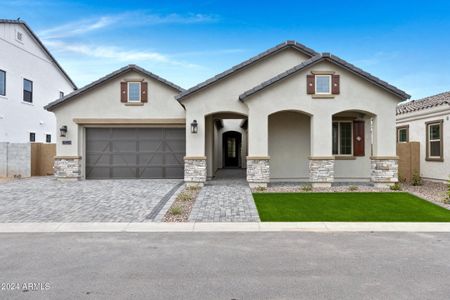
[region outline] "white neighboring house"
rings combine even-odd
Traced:
[[[420,142],[420,162],[421,176],[425,179],[437,181],[445,181],[449,179],[450,173],[450,91],[418,100],[409,101],[399,105],[397,109],[397,142],[401,143],[404,142],[415,141]]]
[[[8,20],[0,19],[0,138],[0,142],[12,142],[16,143],[33,142],[56,142],[56,120],[54,114],[45,110],[43,106],[53,99],[56,99],[75,90],[76,86],[32,30],[25,22],[18,20]]]

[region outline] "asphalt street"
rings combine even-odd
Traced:
[[[0,299],[229,299],[445,299],[450,299],[450,233],[357,233],[266,232],[230,233],[54,233],[0,234]]]

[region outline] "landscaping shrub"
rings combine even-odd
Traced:
[[[191,193],[184,191],[180,193],[179,193],[177,197],[177,200],[184,201],[188,201],[192,200],[192,196],[193,196]]]
[[[351,186],[350,185],[348,189],[350,190],[348,191],[357,191],[359,189],[358,186],[352,185]]]
[[[266,187],[262,186],[257,186],[255,189],[256,192],[264,192],[268,189]]]
[[[390,186],[390,189],[394,191],[400,191],[401,189],[401,187],[400,182],[399,184],[398,182]]]
[[[170,208],[170,213],[173,215],[178,215],[182,214],[182,208],[178,206],[175,206]]]
[[[448,182],[447,186],[448,185],[447,197],[445,201],[443,201],[447,204],[450,204],[450,180],[449,178]]]
[[[414,171],[414,172],[411,179],[411,184],[414,186],[421,186],[423,183],[422,178],[421,178],[419,173],[416,171]]]
[[[312,185],[308,184],[306,185],[304,185],[301,187],[302,191],[307,192],[312,191]]]

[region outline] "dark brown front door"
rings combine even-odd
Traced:
[[[239,167],[240,160],[241,146],[241,133],[233,131],[223,133],[223,147],[224,163],[224,167]]]

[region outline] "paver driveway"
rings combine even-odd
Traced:
[[[154,180],[149,179],[135,180],[89,180],[64,182],[58,181],[51,177],[34,177],[32,178],[0,182],[0,222],[137,222],[152,221],[146,218],[159,203],[167,198],[177,187],[183,181],[166,179]]]

